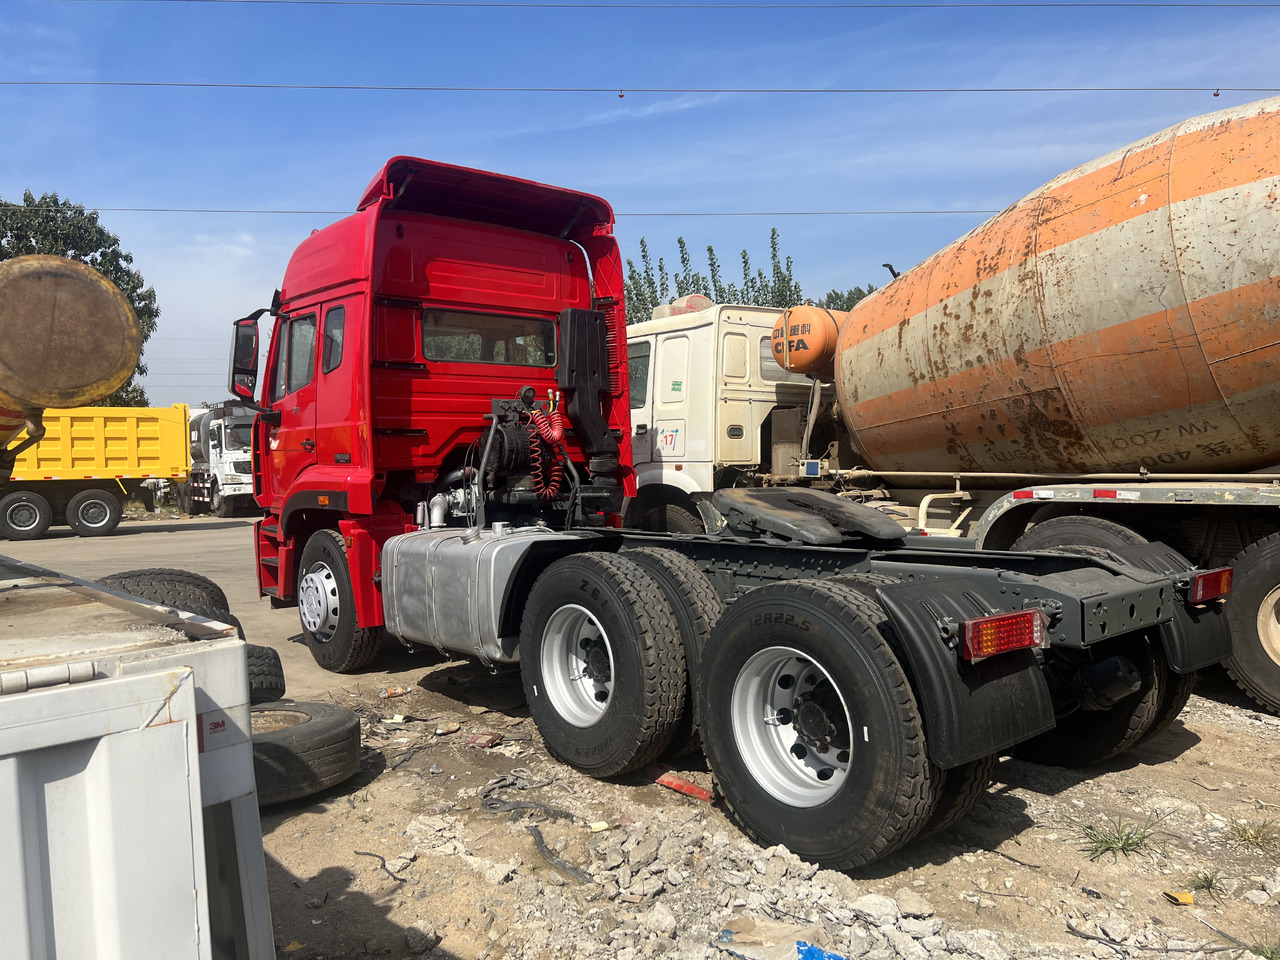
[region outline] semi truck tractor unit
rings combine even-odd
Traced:
[[[1165,541],[1202,567],[1233,566],[1236,578],[1228,611],[1235,645],[1226,669],[1259,705],[1280,710],[1280,276],[1273,237],[1280,231],[1280,99],[1271,99],[1187,121],[1062,175],[842,314],[804,305],[786,311],[705,304],[630,327],[635,429],[658,439],[682,431],[678,445],[655,443],[648,463],[637,462],[641,519],[685,521],[717,487],[735,484],[805,484],[878,506],[910,528],[935,536],[968,537],[986,549],[1114,548],[1150,540]],[[716,382],[686,394],[670,390],[680,380],[682,339],[697,353],[716,350]],[[762,341],[768,334],[778,372],[770,375]],[[782,378],[811,377],[809,392]]]
[[[295,252],[273,304],[235,322],[230,378],[232,393],[259,406],[253,441],[255,495],[267,513],[256,529],[259,590],[275,602],[297,604],[305,637],[318,663],[337,672],[357,669],[375,658],[386,632],[410,648],[466,653],[492,665],[518,664],[532,714],[551,754],[591,775],[614,776],[702,744],[737,823],[756,838],[835,866],[857,866],[964,815],[987,783],[995,755],[1012,750],[1045,762],[1083,764],[1114,755],[1170,723],[1187,699],[1192,671],[1230,652],[1220,599],[1230,590],[1230,570],[1199,570],[1161,543],[1146,543],[1089,556],[967,550],[945,541],[906,544],[901,525],[872,508],[822,492],[781,488],[717,490],[701,512],[708,531],[681,536],[621,528],[626,498],[635,495],[622,277],[610,206],[594,195],[403,156],[390,161],[370,184],[353,215],[314,233]],[[258,378],[258,323],[265,313],[272,323],[265,376]]]

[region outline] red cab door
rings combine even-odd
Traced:
[[[270,408],[279,418],[279,423],[266,422],[263,453],[265,481],[264,485],[272,512],[280,512],[297,480],[316,460],[316,379],[318,323],[316,312],[297,314],[281,320],[277,333],[269,390]]]

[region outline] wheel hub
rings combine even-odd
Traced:
[[[328,642],[335,630],[340,612],[336,580],[327,566],[319,565],[303,577],[299,586],[299,609],[301,622],[304,628],[320,642]]]
[[[584,672],[587,677],[596,682],[605,683],[611,680],[611,675],[609,651],[602,643],[596,641],[587,648]]]
[[[17,530],[26,530],[35,526],[38,518],[38,514],[34,507],[24,503],[20,503],[10,508],[7,519],[10,526]]]
[[[562,718],[573,726],[585,728],[597,723],[608,710],[614,688],[612,655],[609,640],[601,624],[589,610],[576,604],[565,604],[552,614],[544,628],[540,658],[542,679],[549,699]]]
[[[824,706],[807,693],[796,698],[792,707],[793,720],[798,736],[806,743],[816,748],[824,748],[830,745],[837,735],[837,728],[828,715]]]
[[[94,501],[90,501],[81,508],[80,515],[81,520],[87,525],[96,527],[101,525],[107,520],[107,510],[100,502]]]

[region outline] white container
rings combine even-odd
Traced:
[[[199,643],[173,627],[174,612],[0,556],[0,847],[0,922],[5,960],[267,960],[274,952],[252,761],[245,645],[227,625],[194,618],[189,629],[205,636]]]

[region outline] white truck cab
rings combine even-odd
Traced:
[[[772,427],[775,408],[806,410],[812,392],[809,378],[783,370],[772,358],[769,335],[782,311],[778,308],[715,304],[702,295],[691,295],[655,309],[651,320],[628,326],[634,464],[640,491],[628,511],[628,526],[694,533],[702,529],[695,504],[716,490],[763,471],[776,473],[779,465],[770,465],[777,440]]]

